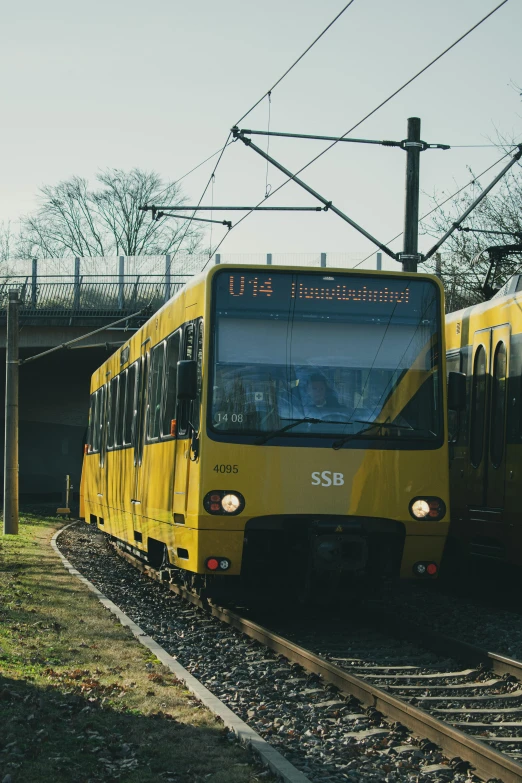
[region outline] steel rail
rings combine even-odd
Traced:
[[[367,706],[373,707],[390,720],[399,722],[419,737],[428,739],[438,745],[448,758],[458,757],[471,764],[474,774],[486,781],[495,777],[506,783],[519,783],[522,779],[522,764],[458,729],[434,717],[424,710],[400,699],[331,663],[320,656],[304,648],[258,624],[247,619],[228,609],[216,606],[197,596],[184,587],[169,582],[168,572],[155,570],[130,553],[113,544],[116,552],[146,575],[168,586],[170,590],[253,639],[336,687],[343,693],[354,697]],[[522,672],[522,663],[481,651],[490,660],[499,666],[516,664],[518,672]],[[463,655],[467,651],[479,654],[479,649],[450,638]]]
[[[392,619],[389,614],[383,610],[370,609],[366,614],[379,628],[392,636],[402,639],[406,638],[415,643],[420,644],[435,653],[450,657],[471,666],[481,665],[499,675],[508,674],[522,681],[522,662],[494,653],[470,643],[459,640],[415,624],[411,621],[396,617]]]

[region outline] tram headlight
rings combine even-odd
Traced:
[[[213,490],[205,495],[203,502],[204,507],[207,512],[214,515],[236,515],[242,512],[245,506],[245,500],[240,492],[229,490]]]
[[[239,508],[241,504],[240,498],[236,494],[228,493],[223,497],[221,501],[221,505],[224,511],[228,514],[235,513]]]
[[[410,503],[409,508],[410,513],[413,518],[420,521],[437,521],[441,519],[445,516],[446,510],[445,504],[440,498],[434,497],[414,497]]]
[[[411,505],[411,512],[416,519],[424,519],[429,516],[430,508],[427,500],[419,499],[414,501]]]

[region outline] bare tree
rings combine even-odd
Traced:
[[[483,286],[489,266],[489,257],[487,253],[479,254],[489,247],[517,243],[517,234],[522,233],[522,167],[518,162],[491,193],[482,201],[465,222],[464,227],[482,231],[498,231],[502,234],[476,233],[472,231],[456,231],[443,247],[442,262],[442,276],[448,297],[448,304],[453,309],[485,300]],[[472,191],[462,194],[456,201],[436,210],[429,224],[424,226],[424,233],[439,238],[470,205],[480,192],[478,181]],[[522,268],[522,256],[513,255],[503,259],[495,285],[500,288],[510,277]],[[445,193],[432,197],[435,206],[444,199]],[[428,264],[431,272],[434,268],[434,258]]]
[[[115,256],[162,255],[180,250],[191,253],[196,250],[201,238],[200,230],[193,225],[187,229],[187,221],[167,218],[152,222],[150,214],[139,210],[140,205],[156,203],[182,205],[186,200],[178,184],[174,182],[164,184],[158,174],[135,169],[124,171],[117,169],[107,169],[96,176],[98,188],[90,189],[87,180],[76,176],[55,185],[46,185],[40,189],[38,210],[22,219],[18,256],[24,258],[40,257],[57,258],[68,256]]]
[[[10,221],[6,223],[0,223],[0,275],[9,275],[13,273],[12,265],[10,261],[14,254],[14,248],[16,244],[16,240],[13,233]]]

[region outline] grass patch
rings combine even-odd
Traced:
[[[60,523],[56,519],[29,514],[21,515],[19,536],[0,536],[0,764],[0,781],[9,775],[13,783],[90,783],[119,780],[131,783],[249,783],[274,779],[255,766],[249,753],[228,739],[222,724],[193,698],[183,685],[145,649],[87,589],[66,572],[48,542]]]

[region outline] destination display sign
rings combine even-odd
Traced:
[[[437,289],[431,281],[382,276],[339,274],[331,275],[279,272],[223,270],[216,275],[215,291],[218,306],[233,310],[258,309],[294,310],[303,312],[307,310],[326,312],[330,310],[337,312],[379,310],[384,313],[392,309],[397,313],[412,313],[425,308],[427,302],[437,300]]]

